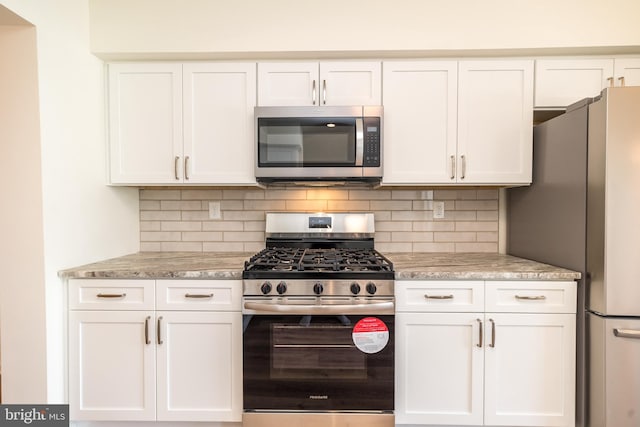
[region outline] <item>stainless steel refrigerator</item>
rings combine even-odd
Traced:
[[[577,343],[576,426],[599,427],[640,427],[640,87],[607,88],[596,99],[585,99],[569,107],[565,113],[534,128],[534,153],[533,182],[530,187],[513,188],[507,191],[508,253],[514,255],[580,271],[583,277],[578,286]]]

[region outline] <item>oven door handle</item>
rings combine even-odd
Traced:
[[[255,314],[269,314],[273,313],[288,314],[317,315],[341,315],[364,314],[394,314],[394,301],[386,301],[376,303],[333,305],[332,304],[324,305],[279,304],[254,302],[244,302],[244,310],[250,310]]]

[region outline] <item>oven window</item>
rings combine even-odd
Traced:
[[[304,317],[299,325],[273,324],[271,332],[272,336],[271,379],[366,379],[366,355],[356,349],[351,336],[353,328],[348,319],[344,319],[346,325],[332,325],[320,326],[305,324],[307,320]]]
[[[261,167],[295,167],[350,166],[355,165],[356,137],[355,119],[351,118],[259,118],[258,123],[259,130],[258,135],[258,162]]]

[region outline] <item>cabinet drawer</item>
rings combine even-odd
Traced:
[[[396,286],[396,311],[401,312],[482,312],[484,308],[484,302],[483,281],[397,281]]]
[[[158,310],[196,310],[219,311],[241,311],[241,303],[242,281],[238,280],[158,280],[156,285],[157,293],[157,300],[156,302]]]
[[[155,305],[154,296],[154,280],[96,279],[74,279],[69,281],[69,309],[94,310],[153,310]]]
[[[485,286],[486,312],[517,312],[540,313],[576,313],[576,283],[571,281],[554,282],[548,281],[487,281]]]

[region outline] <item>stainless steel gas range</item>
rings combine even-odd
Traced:
[[[371,213],[306,214],[294,213],[268,213],[266,221],[266,248],[245,262],[243,308],[243,367],[244,427],[262,427],[273,426],[392,427],[394,423],[394,272],[392,263],[374,249],[374,219]]]

